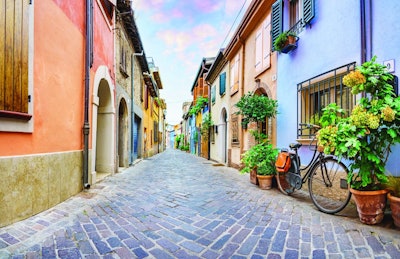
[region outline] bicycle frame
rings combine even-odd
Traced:
[[[297,168],[298,168],[296,173],[300,175],[302,180],[302,184],[303,184],[308,180],[311,170],[308,169],[310,169],[315,165],[317,161],[322,159],[323,157],[324,159],[324,154],[320,152],[319,151],[317,156],[317,150],[315,147],[314,151],[313,156],[309,163],[304,167],[301,167],[300,162],[300,157],[298,154],[298,148],[294,148],[294,153],[296,158]],[[305,171],[307,172],[302,176],[301,177],[302,173],[300,172],[304,172]],[[310,147],[312,146],[310,143]],[[313,142],[312,140],[311,144]]]

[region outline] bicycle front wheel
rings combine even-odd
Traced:
[[[310,170],[311,170],[308,181],[308,187],[311,199],[316,207],[321,211],[329,214],[333,214],[339,212],[344,209],[350,200],[351,196],[347,183],[347,179],[348,169],[343,163],[332,157],[326,157],[315,164]]]

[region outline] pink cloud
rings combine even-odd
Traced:
[[[199,11],[207,13],[216,11],[222,7],[223,1],[207,0],[194,0],[194,5]],[[231,1],[233,0],[229,0],[227,1]]]

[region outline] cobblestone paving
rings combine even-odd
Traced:
[[[393,229],[389,219],[390,215],[386,215],[386,225],[370,226],[360,224],[355,214],[355,209],[351,206],[340,216],[327,215],[316,210],[307,195],[298,194],[293,197],[284,196],[276,189],[265,191],[250,183],[248,175],[240,175],[237,170],[217,165],[210,161],[177,150],[168,150],[163,153],[142,161],[118,174],[107,178],[87,191],[73,197],[51,209],[28,219],[0,229],[0,258],[265,258],[400,258],[400,231]]]

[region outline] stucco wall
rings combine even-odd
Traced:
[[[315,1],[315,16],[310,26],[306,27],[300,34],[297,49],[288,54],[278,54],[278,78],[277,95],[279,103],[277,124],[278,128],[277,147],[287,147],[289,143],[294,142],[297,136],[297,84],[312,77],[352,62],[357,62],[357,66],[361,64],[360,1]],[[367,33],[372,33],[372,51],[366,54],[368,59],[374,55],[378,56],[378,62],[393,59],[397,65],[399,62],[400,50],[398,46],[400,42],[400,38],[397,33],[400,29],[396,16],[400,9],[397,1],[372,1],[372,30],[367,29]],[[392,149],[393,152],[387,166],[388,171],[396,175],[400,175],[398,163],[394,158],[400,154],[400,148],[398,146]],[[302,161],[307,162],[311,158],[306,146],[300,151],[303,157]],[[289,29],[288,22],[288,8],[286,4],[284,16],[284,30]],[[393,73],[399,75],[398,70]]]
[[[227,119],[229,122],[229,116],[230,112],[229,107],[230,92],[229,81],[229,67],[228,62],[221,71],[219,74],[226,73],[226,85],[225,94],[221,96],[220,93],[220,80],[218,75],[213,83],[216,88],[216,92],[215,103],[211,107],[211,117],[214,124],[217,128],[218,133],[214,134],[215,142],[210,144],[210,159],[223,163],[224,163],[227,155],[228,142],[230,141],[229,130],[225,130],[224,126],[229,128],[229,123],[223,121],[223,110],[225,110]],[[226,140],[226,146],[223,145]]]
[[[360,60],[360,29],[359,20],[360,18],[358,1],[330,1],[322,3],[319,1],[315,1],[315,9],[316,13],[311,26],[307,26],[299,35],[298,48],[288,54],[278,54],[277,98],[279,103],[277,125],[278,136],[277,147],[286,147],[297,138],[297,84],[307,79],[348,63]],[[284,21],[284,30],[289,29],[288,14],[288,6],[285,6]]]
[[[25,156],[5,157],[0,157],[0,171],[1,175],[0,188],[0,227],[10,224],[28,217],[50,208],[76,194],[82,190],[82,171],[81,167],[82,161],[82,152],[77,151],[73,152],[64,152],[48,154],[30,155]]]

